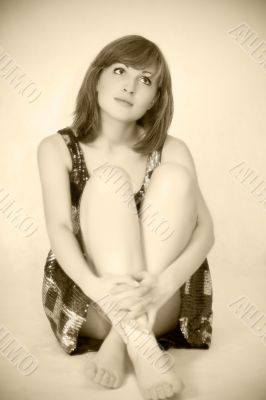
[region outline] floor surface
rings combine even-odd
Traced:
[[[222,271],[212,273],[214,281],[214,314],[212,347],[208,350],[185,350],[171,349],[185,385],[185,391],[175,399],[186,400],[266,400],[265,368],[266,364],[266,319],[264,315],[262,296],[265,286],[265,280],[258,279],[251,282],[250,277],[237,278],[237,289],[235,285],[236,278],[228,279],[227,285],[220,285],[219,281],[222,276]],[[0,359],[0,400],[53,400],[85,400],[89,399],[98,400],[126,399],[138,400],[142,399],[132,371],[129,372],[122,387],[115,390],[96,389],[91,387],[85,375],[85,364],[91,354],[69,356],[58,345],[43,310],[40,296],[42,271],[30,267],[31,275],[23,273],[15,268],[4,273],[2,278],[1,303],[5,305],[1,310],[1,326],[12,334],[38,361],[38,366],[32,374],[25,376],[1,354]],[[252,302],[257,309],[257,313],[249,322],[244,320],[244,312]],[[257,288],[252,300],[245,295],[250,287]],[[259,314],[263,319],[252,327]],[[21,279],[25,284],[21,287]]]

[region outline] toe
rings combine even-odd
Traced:
[[[118,388],[120,385],[119,377],[116,375],[114,375],[113,386],[114,388]]]
[[[165,395],[166,393],[166,397],[168,398],[172,397],[174,393],[172,388],[170,384],[166,383],[163,384]]]
[[[175,394],[176,394],[182,391],[184,387],[184,385],[181,379],[176,379],[172,384],[173,390]]]
[[[150,400],[151,399],[151,395],[149,389],[145,389],[143,392],[143,397],[144,395],[145,400]]]
[[[100,382],[101,384],[101,380],[104,374],[105,374],[105,370],[101,368],[98,368],[97,372],[94,378],[94,382],[99,384]]]
[[[118,375],[116,375],[115,380],[115,387],[117,388],[121,386],[123,381],[123,377]]]
[[[102,386],[108,387],[109,386],[110,376],[109,372],[107,370],[102,377],[100,382]]]
[[[162,385],[158,385],[156,388],[157,395],[158,399],[163,400],[166,398],[163,386]]]
[[[89,363],[87,363],[85,369],[86,369],[86,373],[90,379],[93,379],[95,376],[96,371],[96,367],[95,363],[91,362]]]
[[[112,373],[110,376],[109,383],[108,387],[110,388],[114,388],[115,377]]]
[[[115,384],[116,378],[114,374],[112,373],[109,384],[110,384],[110,388],[114,389],[115,388]]]
[[[154,388],[154,387],[150,389],[151,399],[154,400],[158,400],[159,398],[158,399],[156,388]]]

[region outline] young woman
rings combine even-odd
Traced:
[[[43,293],[44,310],[60,346],[69,354],[98,351],[88,367],[90,379],[99,385],[109,388],[117,388],[123,383],[126,356],[132,362],[139,386],[144,397],[148,399],[164,399],[182,391],[183,384],[173,364],[159,369],[159,360],[168,355],[167,348],[209,348],[212,334],[212,288],[207,256],[214,243],[212,218],[200,191],[192,155],[185,143],[167,133],[173,115],[173,101],[169,69],[162,53],[156,44],[141,36],[129,35],[118,39],[105,46],[90,65],[78,94],[73,124],[42,140],[38,148],[38,162],[41,180],[47,230],[51,246],[44,268]],[[116,304],[118,312],[124,312],[118,323],[111,311],[110,304]],[[149,351],[151,347],[157,360],[152,364]],[[146,346],[145,352],[139,352]]]

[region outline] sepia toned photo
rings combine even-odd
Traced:
[[[0,332],[0,399],[99,399],[266,400],[265,368],[266,360],[265,247],[263,241],[266,224],[266,173],[264,157],[265,140],[266,62],[266,3],[261,0],[210,1],[152,0],[131,2],[118,0],[78,1],[3,0],[0,4],[0,70],[2,143],[0,200],[2,262]]]

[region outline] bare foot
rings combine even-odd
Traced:
[[[128,342],[127,347],[128,353],[134,367],[138,384],[145,399],[159,400],[169,398],[183,391],[184,385],[182,381],[175,370],[175,363],[173,358],[170,353],[161,350],[153,334],[150,334],[146,336],[146,345],[136,346],[136,343]],[[145,339],[141,341],[144,343]]]
[[[111,329],[94,358],[92,361],[87,362],[86,367],[87,372],[90,379],[94,382],[101,386],[108,388],[118,388],[123,382],[125,375],[125,369],[126,349],[125,345],[120,336],[116,333],[114,329]]]

